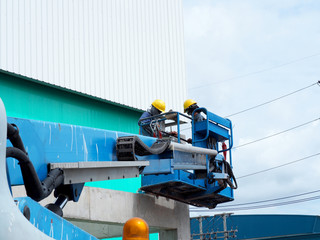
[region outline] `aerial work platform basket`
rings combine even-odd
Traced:
[[[204,108],[199,108],[194,111],[191,118],[183,114],[177,112],[163,114],[158,117],[159,121],[165,121],[168,114],[175,115],[176,128],[178,133],[177,139],[178,143],[170,143],[174,146],[169,149],[157,159],[149,159],[150,165],[143,170],[141,191],[177,200],[185,203],[200,207],[214,208],[217,204],[234,200],[233,191],[237,186],[232,171],[232,160],[231,156],[232,140],[232,124],[230,120],[218,116],[209,112]],[[187,122],[180,118],[190,119],[192,127],[192,145],[186,144],[182,144],[184,140],[180,133],[180,124]],[[202,113],[205,115],[204,120],[199,122],[194,121],[194,115]],[[229,152],[229,163],[221,153]],[[227,143],[229,147],[222,149],[222,143]],[[158,123],[155,118],[153,124]],[[157,169],[158,173],[152,170]],[[143,123],[139,125],[143,128]],[[172,120],[171,116],[168,120]]]

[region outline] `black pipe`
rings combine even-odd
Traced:
[[[28,156],[28,155],[18,148],[14,147],[8,147],[6,150],[6,157],[12,157],[18,160],[20,166],[25,187],[27,195],[36,201],[40,201],[50,195],[53,190],[57,187],[62,184],[64,178],[62,169],[54,169],[49,172],[46,178],[43,182],[40,182],[39,178],[35,170],[33,165]]]
[[[10,141],[12,143],[13,147],[19,148],[21,150],[26,154],[28,153],[26,151],[24,145],[21,138],[19,134],[19,130],[17,126],[14,124],[7,123],[7,137]]]

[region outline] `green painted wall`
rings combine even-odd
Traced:
[[[5,105],[7,116],[14,117],[55,122],[78,125],[103,129],[119,131],[131,133],[138,133],[138,128],[137,121],[141,115],[142,111],[86,96],[70,91],[40,83],[31,79],[6,72],[0,71],[0,97]],[[140,178],[135,178],[124,180],[112,180],[108,181],[91,183],[86,185],[124,191],[135,192],[140,186]]]

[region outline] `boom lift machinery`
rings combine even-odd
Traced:
[[[62,210],[68,201],[78,201],[85,182],[136,177],[141,176],[141,193],[149,193],[169,198],[195,206],[213,208],[218,204],[233,200],[233,190],[237,187],[232,171],[232,160],[231,156],[232,140],[232,128],[231,121],[220,117],[202,108],[195,110],[206,116],[205,120],[200,122],[192,121],[194,116],[190,117],[178,112],[169,112],[138,122],[141,128],[148,126],[159,137],[157,138],[79,126],[7,117],[3,103],[0,98],[0,192],[1,196],[0,205],[0,236],[5,239],[21,239],[29,234],[35,239],[97,239],[64,219]],[[185,143],[181,133],[181,125],[191,120],[192,126],[192,145]],[[24,184],[28,196],[13,199],[10,187]],[[167,137],[160,129],[161,123],[168,127],[175,127],[178,133],[177,138]],[[56,198],[55,202],[43,207],[38,202],[53,193]],[[229,152],[229,162],[223,157],[223,152]],[[229,147],[221,148],[225,141]]]

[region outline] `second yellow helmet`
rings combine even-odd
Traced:
[[[166,107],[165,104],[165,102],[163,100],[157,99],[152,102],[152,106],[153,106],[159,110],[159,111],[164,112]]]
[[[184,103],[184,112],[186,112],[189,107],[194,104],[197,104],[197,102],[191,99],[187,99]]]

